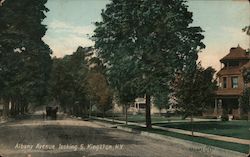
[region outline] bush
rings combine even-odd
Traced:
[[[229,116],[227,115],[222,115],[221,117],[221,121],[228,121],[229,120]]]
[[[241,120],[248,120],[248,115],[243,115],[241,118]]]

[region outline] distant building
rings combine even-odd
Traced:
[[[136,98],[134,102],[129,106],[128,111],[129,114],[133,114],[135,115],[141,113],[145,113],[146,109],[146,99],[143,97],[138,97],[140,98]],[[158,108],[156,106],[151,99],[151,114],[159,114],[163,113],[162,114],[167,112],[167,110],[165,109],[161,109],[161,110]],[[114,112],[116,113],[120,113],[124,112],[124,108],[123,108],[124,106],[123,105],[119,105],[115,102],[114,108]]]
[[[219,72],[217,74],[219,87],[217,91],[216,92],[214,115],[218,116],[222,115],[223,110],[227,111],[229,115],[231,115],[235,118],[240,118],[241,114],[242,114],[241,109],[240,99],[243,94],[244,88],[249,85],[244,83],[243,74],[243,70],[246,69],[250,69],[250,57],[249,53],[238,45],[239,46],[231,48],[229,53],[224,57],[220,60],[221,64],[221,68]]]
[[[146,109],[146,99],[142,97],[138,98],[136,98],[134,104],[131,105],[128,111],[133,113],[134,114],[141,113],[145,113]],[[156,106],[151,99],[151,114],[155,114],[166,113],[166,109],[163,109],[161,110],[157,107]]]

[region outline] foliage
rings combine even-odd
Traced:
[[[45,6],[46,0],[37,1],[27,0],[20,1],[16,0],[5,0],[0,8],[0,71],[1,87],[0,97],[3,97],[6,102],[11,101],[14,106],[23,112],[25,107],[27,111],[27,108],[28,103],[41,105],[45,102],[47,93],[47,85],[51,64],[51,60],[50,56],[51,52],[50,48],[42,40],[42,38],[45,34],[46,30],[46,26],[41,23],[46,16],[43,14],[49,10]]]
[[[104,75],[100,73],[93,73],[89,74],[87,79],[88,81],[89,90],[89,94],[91,98],[92,102],[96,104],[99,110],[100,109],[102,111],[106,111],[112,107],[112,93],[109,87],[108,86],[106,79]]]
[[[87,81],[87,90],[88,96],[90,100],[92,105],[95,104],[97,108],[98,109],[104,114],[106,111],[112,108],[112,104],[113,94],[111,89],[104,74],[105,67],[99,59],[95,57],[94,57],[90,59],[90,62],[92,65],[90,70],[88,74]],[[93,65],[93,62],[94,63],[96,64]]]
[[[150,0],[112,0],[101,13],[102,21],[95,23],[96,27],[93,37],[98,55],[107,67],[107,77],[112,87],[120,93],[124,93],[123,88],[128,89],[132,95],[139,96],[146,94],[147,101],[146,108],[146,117],[147,126],[151,127],[150,114],[150,97],[163,89],[168,91],[170,82],[175,76],[175,71],[180,71],[187,67],[197,59],[199,50],[205,47],[201,41],[204,37],[201,35],[202,29],[199,27],[191,27],[192,19],[192,13],[188,11],[187,6],[184,0],[168,0],[170,1],[160,0],[156,1]]]
[[[70,111],[71,113],[79,116],[83,114],[83,110],[84,110],[86,115],[88,105],[87,94],[86,80],[88,72],[88,68],[86,58],[91,50],[91,48],[86,48],[78,47],[77,51],[72,54],[73,55],[68,55],[61,59],[59,58],[53,58],[53,67],[51,72],[50,87],[50,93],[52,97],[53,98],[58,102],[65,112]]]
[[[177,77],[173,85],[174,89],[174,95],[177,103],[177,107],[187,116],[196,115],[200,114],[213,103],[214,93],[214,92],[216,88],[216,82],[213,78],[215,71],[214,69],[210,67],[206,68],[207,69],[202,68],[200,64],[198,64],[197,69],[193,72],[195,73],[181,73],[178,78]]]
[[[249,98],[250,100],[250,88],[245,88],[242,96],[240,100],[241,108],[244,113],[248,113],[248,112],[250,109]]]
[[[250,36],[250,26],[247,26],[242,29],[245,33],[246,31],[246,34]]]
[[[165,92],[157,94],[156,94],[154,98],[154,103],[157,108],[161,111],[163,109],[168,109],[170,103],[169,102],[169,93]]]

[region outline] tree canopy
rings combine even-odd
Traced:
[[[197,67],[196,71],[192,74],[188,73],[182,73],[177,77],[173,86],[174,96],[176,100],[177,104],[177,109],[178,107],[183,114],[183,115],[188,116],[198,115],[202,113],[206,109],[212,106],[211,104],[213,104],[214,92],[217,89],[216,82],[214,79],[215,70],[213,68],[209,67],[205,69],[201,67],[200,63]]]
[[[85,112],[85,116],[87,113],[88,102],[87,93],[87,78],[88,72],[87,57],[92,49],[90,48],[85,48],[79,47],[72,55],[68,55],[63,58],[53,58],[53,66],[51,72],[51,78],[49,82],[50,84],[50,94],[52,99],[55,99],[58,104],[62,107],[63,111],[80,116]]]
[[[45,97],[47,93],[47,82],[49,78],[51,63],[51,59],[50,54],[52,53],[48,45],[43,42],[42,38],[45,34],[46,30],[46,26],[41,23],[45,17],[45,12],[49,11],[45,6],[46,0],[37,1],[29,0],[17,1],[19,0],[6,0],[0,7],[0,77],[2,84],[1,92],[1,97],[7,102],[11,101],[14,106],[23,112],[24,108],[27,108],[28,103],[41,105],[45,101]]]
[[[190,26],[192,22],[192,13],[188,11],[188,7],[184,0],[136,0],[112,0],[101,13],[102,20],[95,23],[96,27],[93,37],[97,51],[98,57],[100,57],[107,66],[107,75],[111,85],[114,89],[121,90],[125,85],[137,96],[145,95],[149,97],[146,106],[146,116],[147,126],[151,128],[150,113],[150,97],[162,90],[169,90],[171,80],[175,77],[175,72],[187,69],[191,65],[195,65],[198,57],[197,53],[206,46],[201,41],[204,37],[201,33],[203,32],[201,28]]]

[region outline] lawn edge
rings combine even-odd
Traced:
[[[151,138],[158,140],[162,140],[176,144],[181,145],[187,148],[187,149],[201,151],[204,153],[209,153],[207,154],[213,156],[232,157],[246,157],[247,155],[247,154],[240,152],[222,148],[204,144],[183,139],[165,135],[158,134],[156,133],[152,133],[145,131],[141,131],[127,127],[118,125],[116,124],[110,124],[110,121],[105,122],[104,123],[105,119],[101,119],[104,121],[98,121],[100,120],[97,119],[93,120],[93,122],[99,125],[101,125],[105,127],[114,128],[124,131],[132,133],[137,133],[135,134]]]
[[[137,131],[131,128],[126,127],[122,126],[117,126],[117,129],[128,132],[133,133],[139,134],[143,136],[148,137],[159,140],[162,140],[180,145],[181,145],[187,148],[187,149],[200,151],[204,153],[208,153],[208,155],[231,157],[246,157],[247,155],[247,154],[231,150],[221,148],[213,146],[200,143],[182,139],[165,135],[158,134],[156,133],[152,133],[145,131]]]

